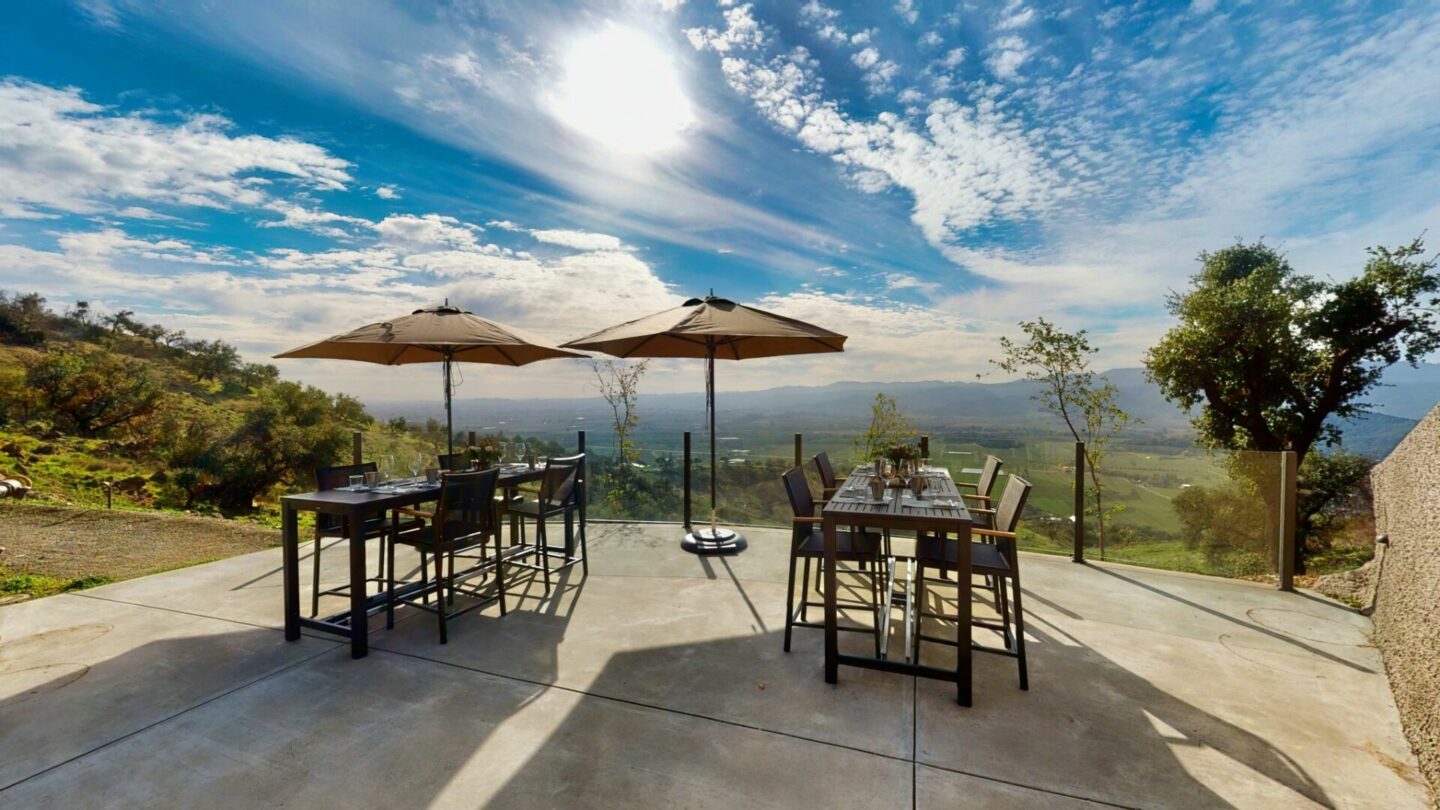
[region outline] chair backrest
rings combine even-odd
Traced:
[[[1014,532],[1017,526],[1032,486],[1030,482],[1012,474],[1008,480],[996,511],[994,528],[999,531]]]
[[[822,485],[827,488],[836,486],[836,477],[827,452],[822,451],[813,457],[814,463],[819,474]]]
[[[377,463],[372,461],[359,464],[341,465],[316,468],[316,478],[317,490],[323,491],[336,489],[340,487],[349,485],[349,477],[355,475],[362,475],[368,472],[374,472],[378,470]]]
[[[468,454],[462,451],[458,453],[442,454],[438,455],[438,468],[442,471],[466,471],[470,469],[470,460]]]
[[[499,468],[470,472],[445,472],[441,478],[441,489],[435,520],[441,541],[455,543],[473,535],[490,533],[496,526],[494,496],[499,476]]]
[[[977,482],[977,493],[989,497],[992,492],[1000,470],[1004,461],[992,455],[988,455]]]
[[[802,467],[796,466],[785,472],[782,476],[783,483],[795,517],[809,517],[814,515],[815,503]]]
[[[316,467],[316,480],[317,490],[322,491],[330,490],[349,485],[349,477],[378,471],[377,463],[372,461],[359,464]],[[330,532],[340,529],[343,520],[339,515],[316,513],[316,525],[317,532]]]
[[[578,456],[551,458],[547,460],[545,469],[541,479],[539,497],[541,503],[554,507],[562,507],[572,503],[576,493],[577,480],[584,458],[582,454]]]
[[[552,465],[575,467],[575,476],[571,483],[572,490],[571,495],[577,502],[585,497],[584,488],[587,476],[585,453],[578,453],[572,456],[552,457],[547,460],[547,467]]]

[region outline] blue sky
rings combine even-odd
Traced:
[[[998,337],[1036,314],[1093,331],[1105,365],[1133,365],[1167,325],[1163,299],[1194,271],[1197,251],[1262,236],[1282,246],[1302,271],[1340,278],[1358,270],[1366,244],[1403,242],[1440,222],[1440,8],[1431,3],[1176,2],[792,3],[658,0],[600,3],[257,2],[211,4],[88,0],[6,5],[0,22],[0,289],[40,291],[58,305],[79,298],[239,345],[251,359],[445,298],[556,343],[709,290],[812,321],[852,336],[846,355],[760,361],[722,372],[722,389],[840,380],[966,379],[986,370]],[[434,384],[435,371],[284,360],[284,374],[373,399],[411,398]],[[522,370],[470,369],[469,395],[585,395],[586,370],[556,362]],[[675,361],[655,368],[649,390],[695,390],[699,370]]]

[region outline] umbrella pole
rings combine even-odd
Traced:
[[[711,476],[710,480],[711,524],[712,539],[718,537],[717,496],[717,468],[715,402],[715,352],[714,339],[710,337],[707,341],[707,408],[708,412]]]
[[[706,398],[709,435],[711,476],[710,483],[711,517],[709,530],[691,531],[682,541],[682,549],[699,554],[732,554],[744,550],[748,545],[746,539],[736,531],[718,528],[718,475],[715,394],[715,339],[707,337],[706,374]]]
[[[444,401],[447,419],[447,454],[453,455],[453,439],[452,390],[451,355],[448,350],[444,353],[443,366]]]

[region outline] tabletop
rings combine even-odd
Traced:
[[[953,520],[959,522],[971,521],[971,515],[948,471],[943,468],[929,468],[921,474],[927,479],[927,488],[918,499],[908,490],[889,490],[883,500],[877,501],[870,498],[869,483],[874,476],[869,464],[856,468],[846,480],[844,485],[823,508],[822,515],[840,518],[912,518],[928,520]],[[897,491],[901,493],[900,499],[894,497]]]
[[[319,511],[338,510],[347,510],[360,507],[376,511],[388,510],[392,506],[403,506],[417,501],[437,497],[440,489],[439,484],[404,485],[392,482],[372,489],[352,490],[347,487],[312,492],[289,494],[281,497],[282,504],[293,508]],[[503,487],[538,479],[543,473],[543,467],[532,468],[524,464],[508,464],[500,466],[499,486]]]

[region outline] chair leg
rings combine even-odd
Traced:
[[[925,576],[925,567],[917,561],[915,577],[914,622],[912,645],[912,663],[916,664],[920,663],[921,642],[920,637],[923,627],[925,607],[925,592],[924,588]]]
[[[454,554],[452,550],[447,556],[448,558],[447,595],[449,605],[454,605],[455,593],[453,582],[454,578]]]
[[[1028,673],[1024,635],[1022,599],[1018,575],[1013,578],[1013,586],[1015,598],[1014,608],[1016,627],[1016,647],[1019,670],[1020,689],[1028,691]]]
[[[436,578],[437,587],[436,592],[436,611],[438,619],[440,644],[448,644],[447,631],[447,591],[453,587],[449,578],[444,575],[444,556],[437,550],[435,556]]]
[[[588,552],[587,541],[584,522],[584,511],[582,508],[579,512],[579,523],[578,532],[581,555],[582,569],[582,573],[588,577]]]
[[[428,555],[423,549],[419,551],[421,564],[422,578],[422,596],[422,603],[428,606],[430,597],[428,587],[429,582],[428,569]],[[439,573],[437,564],[437,578]]]
[[[320,573],[321,553],[323,546],[323,538],[317,534],[315,539],[313,555],[312,590],[312,610],[310,616],[314,619],[318,614],[318,604],[320,592]]]
[[[496,555],[495,572],[499,596],[500,612],[502,617],[507,614],[505,580],[503,569],[503,561],[501,540],[502,530],[497,527],[495,534],[495,551]]]
[[[795,613],[794,606],[796,563],[796,556],[792,553],[790,557],[788,569],[785,626],[783,650],[788,653],[791,648],[791,639]],[[808,585],[808,557],[805,568],[806,574],[806,580]],[[802,601],[808,601],[808,594],[802,596]],[[804,609],[802,605],[802,614]]]
[[[809,556],[803,559],[803,567],[800,615],[801,621],[808,622],[808,603],[811,597],[811,587],[810,582],[811,562]]]
[[[878,559],[873,562],[873,568],[870,574],[870,589],[873,608],[872,612],[874,632],[875,654],[878,659],[881,654],[881,630],[882,626],[881,617],[880,583],[882,566]]]
[[[536,521],[536,546],[539,552],[544,574],[545,593],[547,598],[551,595],[551,579],[549,561],[548,540],[544,512],[543,508],[538,510]]]
[[[394,610],[395,570],[394,564],[395,544],[391,542],[386,545],[388,549],[385,554],[387,573],[386,583],[387,587],[386,602],[386,629],[394,629]]]
[[[994,578],[997,584],[995,589],[996,595],[996,606],[999,610],[1001,620],[1002,638],[1006,650],[1014,650],[1010,626],[1009,596],[1006,578],[998,576]]]

